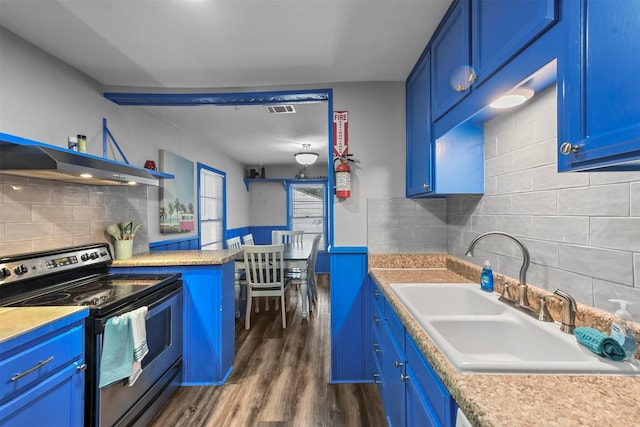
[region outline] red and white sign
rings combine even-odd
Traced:
[[[348,153],[348,111],[333,111],[333,157],[346,156]]]

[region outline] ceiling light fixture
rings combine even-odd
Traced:
[[[301,152],[295,153],[294,156],[296,162],[302,165],[307,166],[311,165],[316,162],[319,156],[318,153],[312,152],[310,150],[310,144],[302,144],[303,148]]]
[[[490,106],[497,109],[505,109],[514,107],[522,104],[534,96],[534,92],[532,89],[524,88],[519,88],[501,96],[491,103]]]

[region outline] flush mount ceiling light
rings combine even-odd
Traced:
[[[534,95],[534,91],[532,89],[524,88],[519,88],[501,96],[491,103],[490,105],[492,108],[501,109],[511,108],[522,104],[528,100]]]
[[[316,162],[319,156],[318,153],[312,152],[310,150],[310,144],[303,144],[303,151],[294,154],[294,157],[297,163],[302,164],[300,165],[308,166]]]

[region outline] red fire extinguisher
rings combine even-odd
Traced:
[[[349,160],[345,157],[340,157],[335,160],[340,160],[339,165],[335,169],[335,176],[336,196],[339,198],[349,198],[351,194],[351,170],[347,163]]]

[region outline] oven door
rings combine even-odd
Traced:
[[[94,337],[96,359],[93,386],[93,391],[95,398],[93,419],[91,424],[100,426],[127,425],[138,423],[141,418],[146,419],[154,415],[145,412],[157,411],[161,399],[166,399],[178,386],[181,379],[183,294],[181,286],[170,291],[162,290],[150,295],[115,313],[96,320],[94,324],[97,332]],[[142,359],[142,372],[131,387],[126,379],[106,387],[98,388],[103,336],[103,326],[109,318],[146,305],[149,309],[146,320],[146,330],[149,353]]]

